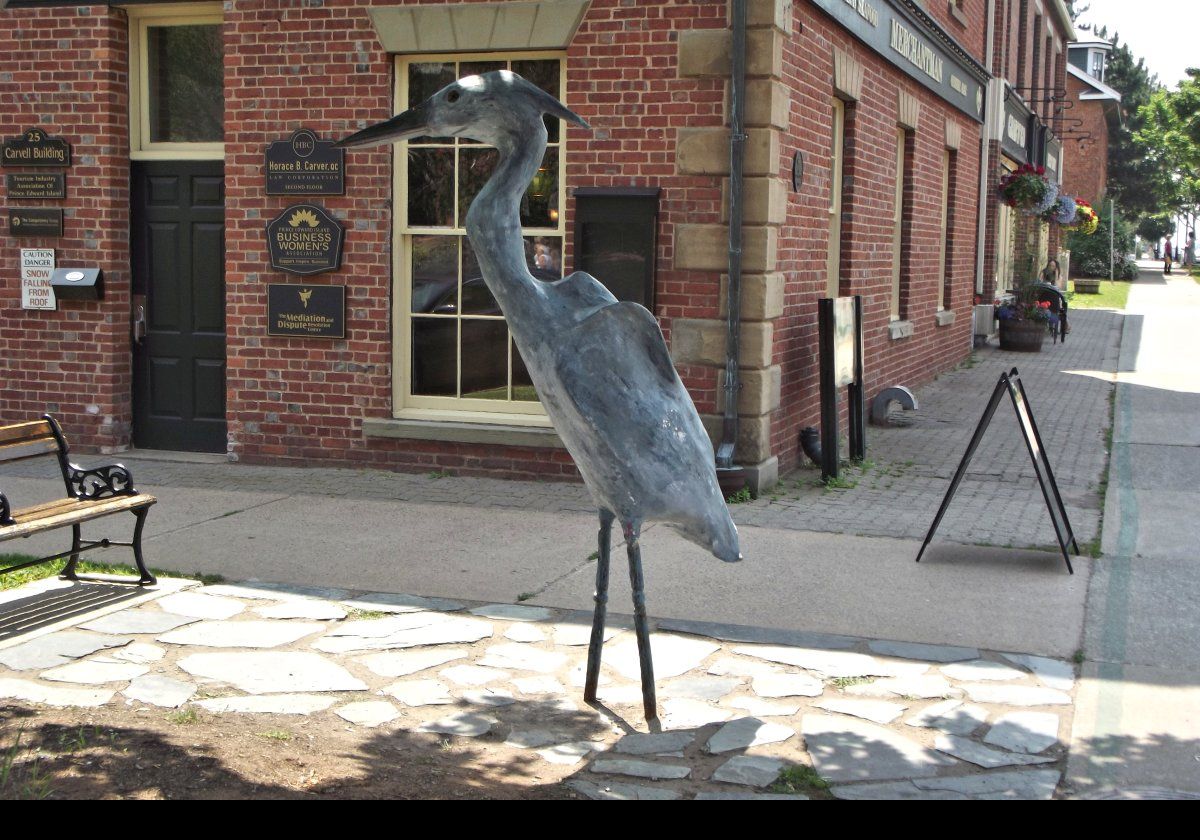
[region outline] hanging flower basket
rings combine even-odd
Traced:
[[[1010,206],[1027,215],[1039,215],[1047,211],[1058,198],[1058,185],[1046,180],[1044,167],[1033,167],[1027,164],[1021,166],[1014,172],[1003,176],[999,181],[998,196]]]
[[[1063,227],[1070,227],[1074,225],[1078,210],[1075,197],[1060,193],[1054,203],[1040,216],[1044,221],[1051,222]]]
[[[1076,214],[1071,224],[1065,225],[1068,229],[1075,230],[1085,235],[1091,235],[1095,233],[1099,225],[1099,220],[1096,211],[1085,201],[1081,199],[1076,199]]]

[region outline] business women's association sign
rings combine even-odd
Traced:
[[[310,275],[339,269],[344,235],[344,227],[322,207],[314,204],[296,204],[288,207],[266,227],[271,266],[277,270],[299,275]]]

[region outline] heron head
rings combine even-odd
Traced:
[[[463,137],[498,146],[507,138],[524,136],[542,126],[541,114],[550,114],[588,129],[588,124],[554,97],[511,71],[500,70],[463,78],[445,87],[418,105],[388,120],[363,129],[339,141],[337,147],[364,146],[395,142],[421,136],[444,137],[448,136]]]

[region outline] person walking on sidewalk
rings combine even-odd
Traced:
[[[1173,254],[1172,249],[1171,236],[1169,233],[1165,239],[1165,243],[1163,248],[1164,270],[1164,275],[1170,275],[1172,272],[1172,260]]]
[[[1195,230],[1189,230],[1183,251],[1182,266],[1190,271],[1195,262]]]

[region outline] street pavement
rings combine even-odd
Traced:
[[[1127,380],[1141,322],[1109,311],[1073,311],[1067,344],[1046,346],[1041,354],[1018,354],[982,347],[957,369],[917,389],[920,408],[868,433],[868,463],[848,470],[841,490],[820,487],[814,469],[799,469],[763,498],[732,507],[743,538],[744,563],[722,565],[660,525],[644,530],[648,607],[663,631],[698,633],[724,644],[746,640],[815,647],[830,638],[849,639],[850,650],[869,654],[882,641],[965,647],[997,666],[1007,653],[1083,662],[1077,716],[1063,709],[1062,731],[1074,730],[1071,773],[1058,795],[1104,795],[1126,788],[1195,789],[1179,779],[1188,743],[1196,753],[1195,733],[1182,737],[1176,771],[1154,779],[1100,777],[1101,755],[1127,721],[1113,716],[1111,691],[1126,684],[1109,669],[1157,666],[1178,676],[1177,661],[1194,662],[1196,646],[1182,639],[1166,645],[1182,652],[1158,660],[1128,655],[1150,645],[1162,626],[1136,633],[1173,590],[1148,591],[1160,578],[1133,573],[1134,546],[1172,544],[1178,572],[1174,595],[1190,606],[1187,545],[1176,529],[1139,529],[1129,551],[1120,553],[1129,537],[1133,494],[1179,490],[1170,503],[1184,506],[1189,463],[1182,453],[1159,454],[1157,473],[1141,471],[1143,440],[1118,438],[1113,481],[1127,462],[1129,481],[1158,485],[1108,493],[1102,559],[1075,558],[1076,574],[1068,576],[1012,412],[1003,404],[922,564],[912,562],[1000,372],[1019,367],[1081,547],[1099,547],[1110,405],[1118,363],[1123,365],[1117,400],[1117,422],[1158,442],[1154,428],[1170,405],[1187,412],[1182,391],[1143,406],[1119,389],[1165,390]],[[317,468],[304,469],[230,464],[217,457],[122,452],[140,487],[160,498],[147,523],[148,562],[159,568],[224,575],[228,579],[543,607],[577,618],[591,606],[596,518],[583,485]],[[47,472],[38,476],[32,464],[5,470],[4,490],[21,505],[62,492]],[[627,612],[631,597],[623,575],[614,574],[610,612]],[[987,714],[993,722],[1022,708],[1003,703]],[[47,537],[21,546],[31,552],[56,550]],[[1165,424],[1179,437],[1189,432],[1179,416]],[[1155,516],[1168,502],[1155,498]]]
[[[1160,264],[1145,262],[1128,300],[1117,382],[1112,454],[1101,558],[1096,562],[1088,596],[1085,651],[1072,744],[1068,784],[1079,792],[1094,795],[1155,795],[1164,791],[1183,791],[1200,797],[1200,584],[1198,512],[1200,507],[1200,376],[1195,363],[1200,347],[1195,321],[1200,315],[1200,285],[1186,275],[1162,276]]]

